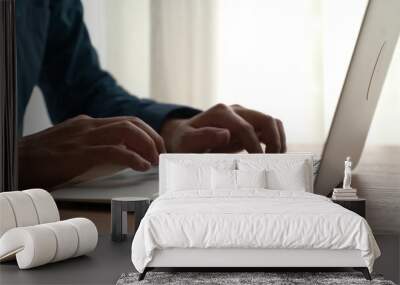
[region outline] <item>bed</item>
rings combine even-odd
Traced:
[[[368,223],[360,216],[332,202],[327,198],[313,193],[313,159],[311,154],[164,154],[160,156],[159,185],[160,196],[154,200],[139,226],[132,244],[132,261],[135,267],[141,274],[139,279],[143,279],[147,271],[156,268],[210,267],[237,268],[241,270],[245,268],[296,267],[351,267],[361,270],[366,278],[370,278],[374,260],[381,255]]]

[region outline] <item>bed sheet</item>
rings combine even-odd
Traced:
[[[243,248],[306,249],[358,249],[371,273],[374,261],[380,255],[380,251],[373,236],[371,229],[364,218],[334,203],[328,198],[311,193],[303,192],[256,189],[246,189],[218,197],[205,195],[199,196],[197,191],[172,192],[162,195],[153,202],[141,223],[132,243],[132,262],[138,271],[142,272],[148,263],[152,260],[154,249],[177,248]]]

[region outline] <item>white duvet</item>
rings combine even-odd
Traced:
[[[248,191],[238,191],[222,194],[218,197],[212,196],[199,196],[196,191],[188,191],[168,193],[161,196],[153,202],[141,223],[134,238],[132,246],[132,261],[136,269],[141,273],[152,258],[155,249],[176,248],[247,248],[332,249],[359,249],[367,267],[372,271],[374,260],[380,255],[380,251],[373,236],[370,228],[365,219],[319,195],[303,192],[249,189]]]

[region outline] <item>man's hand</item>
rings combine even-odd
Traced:
[[[158,165],[158,155],[166,150],[161,137],[150,127],[141,120],[134,117],[118,117],[99,119],[95,119],[87,116],[81,115],[38,133],[22,138],[19,143],[19,182],[21,188],[36,187],[45,187],[50,188],[81,177],[95,176],[107,174],[118,169],[129,167],[135,170],[144,171],[149,169],[153,165]]]
[[[164,140],[169,152],[237,152],[244,149],[251,153],[262,153],[261,143],[265,143],[267,152],[286,152],[285,134],[281,121],[259,112],[247,109],[237,105],[229,106],[219,104],[189,119],[168,120],[164,125],[161,131],[162,138],[152,128],[136,117],[119,117],[96,119],[82,115],[69,120],[36,134],[24,137],[19,142],[19,184],[21,188],[38,187],[51,188],[69,182],[80,182],[91,178],[108,174],[127,167],[140,171],[148,170],[153,165],[157,165],[159,154],[165,152]]]
[[[266,152],[273,153],[281,153],[286,152],[286,140],[283,125],[281,121],[265,114],[239,106],[240,105],[227,106],[223,104],[218,104],[208,110],[197,115],[189,119],[173,119],[166,122],[161,131],[162,136],[169,152],[192,152],[196,153],[207,152],[237,152],[242,150],[246,150],[250,153],[261,153],[262,149],[260,143],[266,144]]]

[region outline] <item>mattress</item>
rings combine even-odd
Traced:
[[[368,224],[364,218],[332,202],[326,197],[306,192],[257,189],[248,189],[218,196],[199,196],[197,191],[185,191],[165,193],[155,200],[151,205],[140,225],[132,243],[132,261],[136,269],[141,273],[153,258],[155,250],[178,248],[182,249],[187,248],[210,249],[227,248],[268,249],[306,249],[359,250],[366,266],[372,271],[374,260],[381,254]]]

